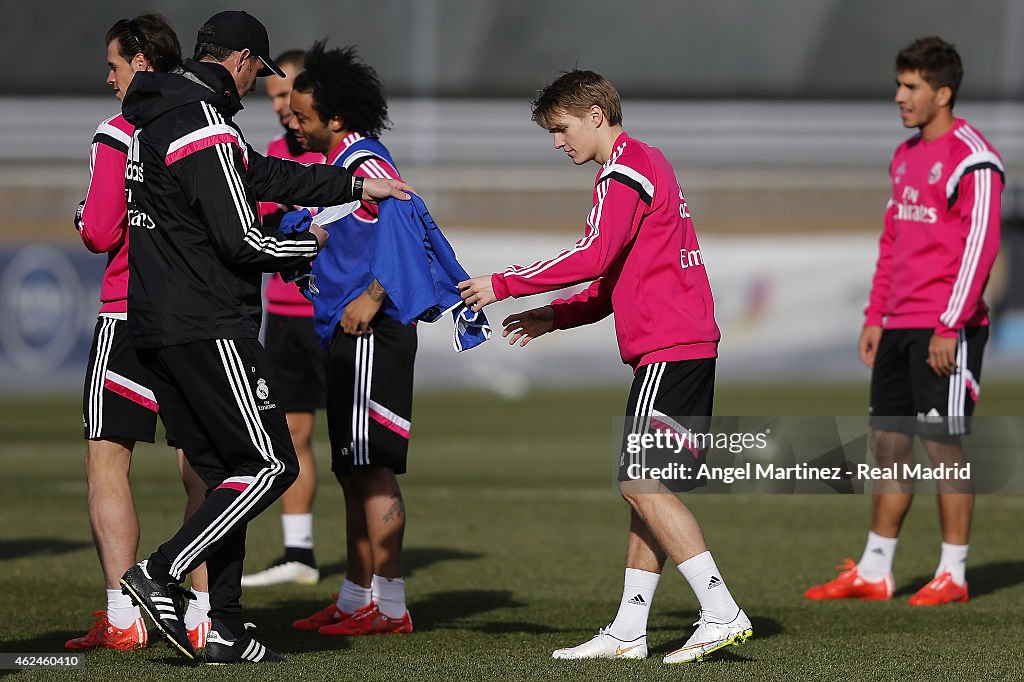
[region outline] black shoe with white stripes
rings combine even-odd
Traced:
[[[286,659],[274,652],[252,637],[247,623],[246,633],[237,639],[230,640],[222,636],[215,621],[211,630],[207,636],[204,652],[205,664],[216,665],[246,663],[285,663]]]
[[[183,604],[190,598],[195,598],[193,594],[174,583],[162,583],[153,579],[148,572],[146,560],[130,568],[120,579],[123,593],[130,597],[149,617],[174,648],[178,649],[188,660],[197,660],[197,654],[190,641],[183,620]]]

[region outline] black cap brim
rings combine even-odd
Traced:
[[[265,66],[257,74],[258,77],[264,77],[274,75],[284,78],[286,75],[284,71],[278,66],[276,62],[268,57],[261,56],[257,56]]]

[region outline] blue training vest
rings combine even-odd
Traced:
[[[346,306],[365,291],[374,278],[370,270],[373,235],[376,225],[360,219],[353,213],[324,227],[331,233],[327,244],[312,263],[312,268],[319,294],[313,299],[314,315],[314,326],[323,346],[327,346],[333,338]],[[349,167],[355,166],[360,158],[366,158],[370,154],[384,159],[397,170],[397,166],[386,148],[378,139],[362,138],[351,145],[337,159],[333,165]],[[380,311],[398,321],[400,314],[391,299],[387,297]]]

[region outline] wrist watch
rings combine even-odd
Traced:
[[[360,176],[353,176],[352,193],[352,198],[355,202],[362,199],[364,177]]]

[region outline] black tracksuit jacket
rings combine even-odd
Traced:
[[[137,73],[123,101],[123,114],[136,128],[128,153],[126,172],[130,247],[129,252],[128,327],[137,348],[163,347],[203,340],[257,338],[262,316],[261,273],[295,268],[317,256],[316,238],[306,232],[290,237],[260,224],[257,200],[303,205],[334,205],[351,201],[352,176],[343,168],[325,165],[305,165],[260,155],[247,144],[231,117],[242,108],[234,81],[226,69],[218,64],[186,60],[180,69],[167,73]]]

